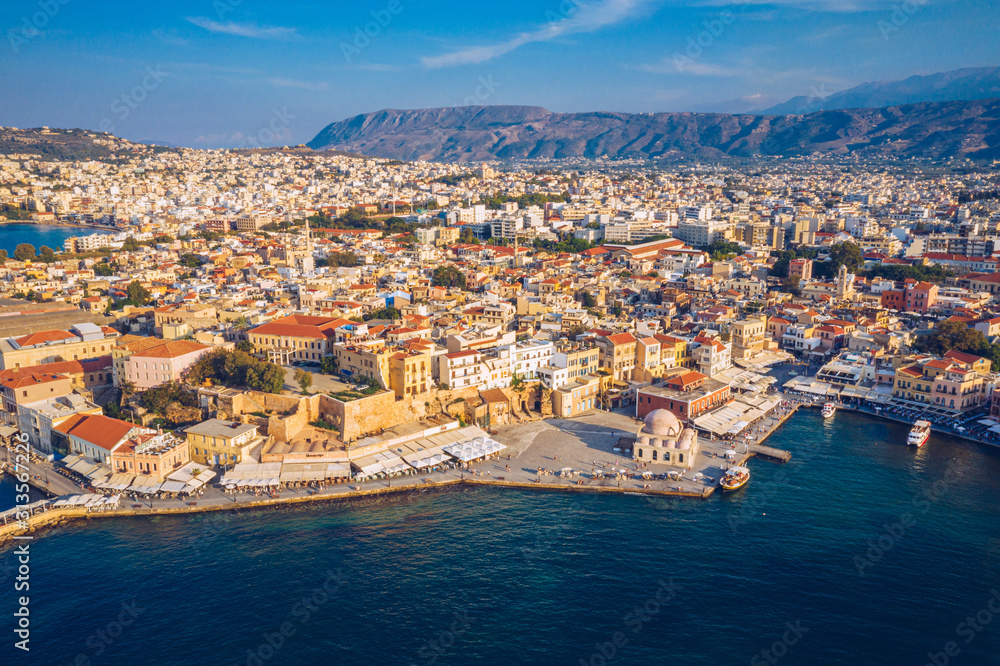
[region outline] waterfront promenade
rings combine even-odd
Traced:
[[[707,498],[713,494],[725,470],[735,464],[743,464],[757,453],[757,447],[796,411],[798,404],[783,405],[748,429],[750,439],[735,442],[703,437],[694,471],[659,479],[668,468],[645,469],[637,465],[626,452],[617,449],[620,440],[633,437],[642,423],[625,414],[597,411],[572,419],[552,419],[502,426],[496,430],[495,438],[507,447],[497,459],[470,464],[467,469],[451,468],[384,479],[335,484],[310,488],[284,489],[272,494],[228,493],[218,486],[207,486],[197,497],[164,499],[144,496],[122,496],[117,508],[98,512],[79,507],[55,508],[31,517],[28,528],[40,527],[55,521],[106,517],[222,511],[319,501],[331,501],[401,492],[419,492],[461,484],[524,488],[549,491],[630,493],[672,497]],[[28,468],[32,484],[54,496],[80,495],[86,492],[56,472],[52,463],[36,457]],[[21,529],[11,517],[0,525],[0,543]],[[726,460],[726,452],[735,448],[735,459]]]

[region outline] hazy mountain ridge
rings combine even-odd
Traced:
[[[803,115],[770,116],[703,113],[553,113],[539,107],[518,106],[464,107],[418,110],[385,110],[357,116],[327,126],[307,145],[316,150],[332,149],[405,160],[473,161],[542,158],[646,158],[746,156],[861,153],[875,157],[908,156],[939,158],[962,156],[986,159],[1000,157],[1000,99],[965,102],[920,103],[893,107],[822,111]]]
[[[929,102],[968,101],[995,98],[1000,98],[1000,67],[968,68],[922,76],[916,75],[903,80],[868,82],[822,98],[802,96],[794,97],[788,101],[754,113],[765,115],[799,114],[826,110],[874,108]]]

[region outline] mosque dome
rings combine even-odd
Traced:
[[[669,411],[664,409],[656,409],[648,414],[645,418],[643,427],[641,433],[663,439],[675,439],[680,435],[683,429],[682,425],[675,415]]]

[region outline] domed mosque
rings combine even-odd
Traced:
[[[664,409],[657,409],[647,415],[641,428],[638,432],[633,449],[633,458],[640,462],[668,465],[672,467],[690,470],[695,462],[699,448],[699,442],[695,429],[685,428],[674,414]]]

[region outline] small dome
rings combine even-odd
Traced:
[[[671,439],[667,441],[666,446],[669,448],[676,449],[677,447],[677,442],[675,439]]]
[[[644,433],[662,438],[674,438],[680,435],[683,428],[681,424],[675,415],[668,411],[663,409],[658,409],[649,413],[645,418],[642,433]]]

